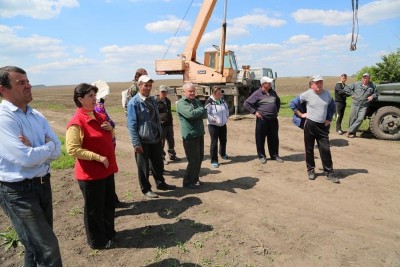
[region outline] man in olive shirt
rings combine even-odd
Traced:
[[[203,119],[207,118],[207,111],[203,106],[200,101],[195,98],[195,86],[190,83],[186,83],[183,87],[184,93],[182,98],[176,103],[177,114],[180,122],[181,132],[185,152],[188,163],[183,180],[183,187],[188,188],[198,188],[201,184],[199,180],[199,174],[204,156],[204,133],[205,135]]]

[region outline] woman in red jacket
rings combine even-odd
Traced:
[[[74,101],[78,108],[67,126],[66,139],[66,143],[67,153],[76,158],[75,171],[75,175],[84,198],[84,223],[89,246],[94,249],[105,249],[109,248],[113,245],[116,234],[114,227],[115,203],[115,188],[114,175],[118,170],[113,142],[113,128],[107,120],[105,115],[93,111],[96,101],[96,95],[98,88],[89,84],[81,83],[74,89]]]

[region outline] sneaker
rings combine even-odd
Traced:
[[[170,156],[170,160],[173,161],[181,161],[181,159],[175,155],[174,156]]]
[[[333,172],[327,174],[327,178],[326,179],[334,183],[340,183],[339,179],[337,178]]]
[[[308,170],[308,179],[311,180],[315,180],[316,178],[314,170],[310,170],[309,172]]]
[[[336,132],[340,135],[343,135],[345,133],[341,130],[339,130]]]
[[[145,193],[145,196],[149,198],[158,198],[158,195],[153,192],[154,191],[149,190],[149,191]]]
[[[267,159],[264,157],[260,157],[262,158],[259,158],[261,164],[266,164],[267,163]]]
[[[284,162],[283,159],[278,156],[277,156],[272,160],[278,161],[276,162],[283,163]]]
[[[176,189],[176,186],[174,185],[170,185],[164,182],[165,183],[160,183],[162,184],[157,185],[157,189],[160,190],[165,191],[172,190]]]
[[[222,156],[221,154],[221,158],[225,160],[229,159],[229,157],[226,153],[225,155]]]
[[[211,163],[211,166],[214,168],[218,168],[219,166],[219,164],[215,162]]]
[[[356,135],[353,133],[348,133],[347,136],[349,138],[354,138]]]

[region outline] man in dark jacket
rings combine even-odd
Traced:
[[[160,120],[162,128],[162,144],[164,164],[168,165],[169,162],[166,158],[166,154],[164,150],[165,142],[166,140],[168,144],[168,153],[170,160],[175,161],[180,161],[180,158],[177,157],[174,147],[175,146],[174,137],[173,122],[173,118],[171,108],[171,100],[167,97],[168,91],[168,87],[162,84],[159,88],[159,94],[157,97],[157,104],[160,117]]]
[[[264,164],[267,162],[265,150],[265,140],[267,137],[268,150],[272,160],[282,163],[283,161],[279,156],[279,137],[278,135],[279,125],[277,117],[280,107],[280,99],[277,94],[272,88],[273,79],[268,77],[262,77],[260,81],[261,87],[256,91],[244,102],[244,106],[248,111],[256,116],[256,127],[255,131],[256,139],[256,145],[258,157],[261,163]]]
[[[345,91],[347,87],[345,83],[347,79],[347,75],[346,74],[342,74],[341,76],[341,80],[335,84],[335,95],[336,115],[337,113],[336,122],[336,132],[340,134],[341,136],[344,132],[342,130],[341,126],[346,106],[346,97],[349,96]]]

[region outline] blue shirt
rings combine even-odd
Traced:
[[[50,170],[50,162],[61,155],[61,144],[56,134],[51,130],[50,126],[45,118],[42,114],[28,106],[26,113],[8,101],[3,99],[0,106],[0,181],[9,182],[18,182],[23,180],[46,175]],[[19,135],[24,135],[30,142],[32,147],[25,146],[19,139]],[[50,137],[53,140],[45,143],[46,136]]]

